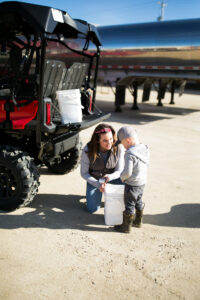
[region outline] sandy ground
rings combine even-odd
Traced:
[[[69,174],[62,176],[51,175],[45,168],[41,168],[41,182],[39,193],[30,206],[11,213],[0,213],[0,300],[22,300],[65,299],[69,300],[80,299],[131,299],[181,299],[196,300],[200,299],[200,201],[200,95],[194,95],[186,94],[180,98],[176,95],[175,100],[177,105],[169,106],[169,94],[167,96],[163,107],[156,107],[156,96],[153,92],[150,103],[140,104],[140,111],[132,111],[130,98],[123,108],[123,113],[113,113],[109,121],[117,131],[122,125],[133,124],[141,137],[141,141],[149,145],[151,149],[151,165],[149,169],[149,178],[144,195],[145,207],[144,225],[141,229],[133,228],[131,234],[126,234],[114,232],[113,228],[104,224],[104,211],[103,206],[99,212],[92,215],[88,214],[85,209],[85,183],[79,175],[79,168]],[[98,93],[97,104],[105,111],[114,111],[113,96],[105,89],[102,93]],[[84,144],[88,142],[94,127],[82,132],[81,137]]]

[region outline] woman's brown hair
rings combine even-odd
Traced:
[[[107,132],[112,131],[113,139],[113,143],[112,148],[116,154],[117,148],[115,145],[115,144],[117,140],[115,130],[110,125],[103,123],[96,127],[92,135],[91,140],[90,140],[87,145],[88,147],[87,155],[88,153],[89,160],[94,162],[98,156],[99,148],[99,142],[101,134],[105,134]]]

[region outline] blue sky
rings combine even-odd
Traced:
[[[85,20],[91,23],[102,25],[118,24],[127,23],[138,23],[156,21],[158,16],[160,16],[161,12],[161,5],[158,4],[159,0],[58,0],[54,1],[40,0],[33,0],[29,1],[25,0],[23,2],[33,3],[38,4],[50,6],[64,10],[68,12],[73,18],[77,18]],[[196,18],[200,18],[200,0],[164,0],[167,4],[164,11],[164,20],[185,19]]]

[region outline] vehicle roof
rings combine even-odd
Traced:
[[[82,20],[78,20],[71,18],[69,14],[65,11],[46,6],[27,3],[15,1],[9,1],[0,3],[0,33],[7,32],[10,30],[21,31],[30,34],[37,32],[38,33],[63,34],[65,37],[70,38],[76,37],[79,32],[86,36],[91,40],[97,45],[100,46],[101,44],[98,32],[95,26],[88,23]]]

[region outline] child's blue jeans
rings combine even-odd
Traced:
[[[96,211],[101,207],[102,193],[100,190],[89,183],[87,182],[86,198],[87,204],[87,209],[90,213],[94,213]],[[118,179],[113,180],[108,183],[110,184],[123,184],[119,177]]]

